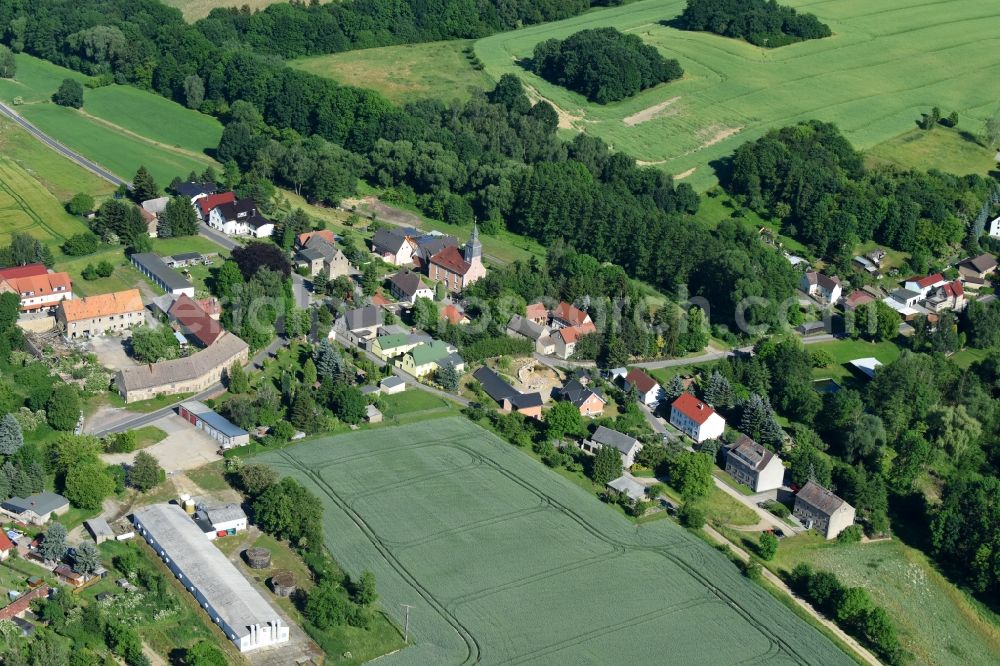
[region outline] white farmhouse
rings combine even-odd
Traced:
[[[714,411],[712,407],[696,398],[692,393],[684,392],[671,405],[670,423],[692,439],[699,443],[707,440],[721,437],[725,428],[725,421],[723,417]]]

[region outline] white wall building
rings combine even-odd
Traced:
[[[725,421],[723,417],[715,412],[713,408],[699,400],[693,394],[684,392],[672,403],[670,419],[670,423],[694,440],[699,443],[711,439],[716,439],[722,436],[725,428]]]

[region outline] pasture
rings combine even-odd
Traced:
[[[251,10],[258,10],[285,0],[164,0],[164,4],[177,8],[189,22],[193,22],[208,15],[212,9],[219,8],[248,6]],[[318,0],[322,4],[331,0]]]
[[[447,102],[456,99],[467,99],[473,89],[493,88],[493,80],[483,71],[474,69],[463,51],[471,44],[471,40],[456,40],[365,49],[299,59],[288,63],[294,68],[333,79],[343,84],[376,89],[391,101],[401,104],[429,97],[437,98]]]
[[[326,545],[337,562],[353,576],[368,568],[376,574],[381,607],[401,626],[404,619],[401,604],[411,604],[409,627],[415,645],[382,659],[394,664],[551,663],[647,663],[664,657],[679,663],[720,665],[757,661],[773,664],[848,664],[852,660],[759,587],[745,579],[726,558],[672,522],[663,520],[637,527],[587,493],[486,431],[461,418],[447,418],[396,428],[379,428],[312,440],[257,458],[300,481],[323,499]]]
[[[487,37],[476,42],[474,49],[494,81],[507,72],[519,75],[535,97],[548,99],[558,108],[565,133],[587,131],[646,164],[657,165],[704,191],[717,180],[712,163],[732,153],[741,142],[758,138],[770,128],[814,118],[837,123],[857,148],[867,149],[914,128],[921,114],[937,104],[946,114],[957,110],[962,131],[978,132],[984,119],[999,110],[994,85],[1000,66],[1000,50],[995,48],[1000,26],[1000,6],[976,0],[958,0],[916,3],[911,0],[883,0],[875,6],[866,0],[792,0],[785,3],[809,11],[833,28],[834,36],[770,50],[712,34],[681,31],[663,24],[682,12],[686,0],[643,0],[623,6],[592,11],[574,18]],[[624,101],[603,106],[589,103],[581,96],[547,82],[525,70],[517,61],[530,56],[536,43],[549,38],[563,38],[584,28],[611,26],[637,35],[669,57],[677,58],[685,71],[684,79],[652,88]]]
[[[219,121],[151,93],[127,86],[114,85],[95,89],[84,88],[84,109],[77,110],[53,104],[48,100],[65,77],[83,81],[88,77],[42,60],[18,53],[16,79],[0,79],[0,96],[6,103],[19,95],[25,102],[15,110],[43,131],[73,150],[93,160],[124,179],[131,179],[138,167],[144,163],[162,188],[176,176],[184,177],[192,170],[200,172],[215,162],[203,152],[217,145],[222,129]]]
[[[26,233],[50,245],[54,250],[68,237],[86,230],[86,225],[82,220],[67,213],[60,202],[33,176],[4,154],[0,159],[0,245],[7,245],[13,232]]]
[[[936,571],[924,554],[896,540],[862,544],[840,544],[828,542],[814,533],[783,540],[773,565],[775,569],[788,571],[800,562],[809,562],[815,568],[834,572],[846,585],[866,587],[878,604],[884,606],[896,624],[903,647],[915,655],[916,663],[955,666],[996,664],[1000,658],[1000,628],[995,624],[996,616],[984,610]]]

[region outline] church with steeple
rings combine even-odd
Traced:
[[[469,285],[486,276],[486,269],[482,262],[482,245],[479,239],[478,230],[478,225],[474,224],[472,234],[462,250],[455,246],[446,247],[430,258],[428,265],[428,275],[432,280],[444,282],[448,291],[452,293],[458,293],[462,291]]]

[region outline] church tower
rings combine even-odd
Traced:
[[[464,249],[464,260],[470,264],[477,263],[482,261],[482,245],[479,240],[478,231],[478,226],[475,222],[472,234]]]

